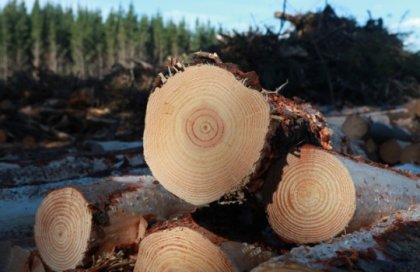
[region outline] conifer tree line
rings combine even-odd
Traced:
[[[82,78],[93,77],[101,77],[110,71],[114,64],[129,65],[135,61],[141,60],[156,65],[161,64],[169,54],[176,56],[183,53],[201,49],[205,49],[216,43],[216,29],[209,22],[203,23],[197,20],[193,28],[189,27],[184,19],[177,23],[171,20],[167,21],[159,14],[150,17],[137,15],[132,4],[127,11],[120,7],[118,10],[112,10],[105,19],[99,11],[93,11],[86,8],[80,7],[75,11],[70,8],[63,8],[60,4],[47,3],[44,7],[36,0],[31,10],[26,7],[24,2],[10,0],[0,11],[0,79],[4,80],[16,72],[27,72],[33,69],[47,69],[59,75],[74,75]]]

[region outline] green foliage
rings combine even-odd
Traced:
[[[176,56],[196,50],[205,50],[216,44],[216,32],[214,27],[209,24],[197,23],[194,29],[190,29],[184,20],[178,23],[171,20],[167,21],[159,14],[149,17],[144,15],[139,17],[136,13],[132,3],[126,12],[121,6],[117,11],[111,11],[106,18],[103,18],[100,11],[93,11],[80,7],[74,12],[70,9],[64,9],[61,5],[48,2],[42,7],[39,0],[35,1],[29,13],[23,1],[11,0],[0,11],[0,79],[4,80],[16,72],[28,71],[32,68],[48,70],[60,75],[75,75],[82,78],[93,77],[101,77],[110,72],[114,64],[118,64],[128,67],[140,60],[148,62],[154,65],[162,65],[168,56]]]

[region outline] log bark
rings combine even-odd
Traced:
[[[287,254],[273,258],[269,261],[252,270],[253,272],[270,271],[279,271],[285,262],[295,262],[311,269],[326,271],[399,271],[417,271],[420,264],[420,244],[420,206],[417,204],[409,209],[397,212],[376,222],[374,226],[370,229],[360,231],[337,238],[328,243],[322,243],[311,247],[305,246],[301,246],[293,249]]]
[[[148,235],[144,238],[140,244],[134,272],[153,271],[167,271],[167,269],[185,271],[219,271],[248,271],[259,264],[269,259],[272,253],[256,246],[244,243],[230,241],[218,236],[195,223],[190,217],[172,222],[167,222],[160,226],[151,230]]]
[[[309,145],[304,145],[297,154],[291,153],[287,155],[286,162],[278,161],[278,165],[272,167],[269,179],[274,186],[274,191],[267,206],[268,219],[275,232],[286,241],[298,243],[314,243],[327,240],[344,231],[351,232],[370,225],[381,217],[388,215],[400,209],[406,209],[411,205],[420,202],[420,179],[377,164],[365,162],[341,155],[337,153],[320,149]]]
[[[194,211],[195,207],[179,199],[165,190],[151,176],[145,176],[131,180],[125,178],[81,186],[64,188],[52,191],[44,199],[37,211],[34,230],[35,234],[35,242],[43,260],[51,269],[59,271],[85,267],[92,264],[92,259],[105,258],[111,255],[116,247],[123,247],[136,245],[144,234],[148,223],[158,220],[162,220]]]
[[[170,191],[179,197],[195,205],[203,205],[217,200],[224,196],[242,189],[248,182],[265,170],[272,155],[272,145],[274,138],[283,140],[282,145],[289,146],[291,142],[309,141],[329,148],[329,133],[321,114],[309,105],[288,100],[274,92],[263,90],[259,84],[255,73],[243,73],[234,65],[224,64],[211,53],[204,63],[212,60],[214,65],[199,63],[186,68],[179,64],[170,69],[172,75],[167,78],[161,75],[161,81],[149,98],[146,112],[144,138],[143,136],[145,159],[155,177]]]

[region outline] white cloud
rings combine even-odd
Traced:
[[[400,24],[399,25],[400,28],[411,28],[409,29],[416,28],[420,28],[420,17],[414,17],[416,18],[411,18],[404,21]]]

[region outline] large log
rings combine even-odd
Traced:
[[[329,147],[329,135],[323,119],[320,113],[307,104],[301,104],[288,100],[274,92],[265,91],[261,87],[255,74],[240,72],[236,66],[224,64],[213,54],[209,54],[209,60],[215,60],[215,65],[201,64],[193,65],[186,68],[178,64],[176,74],[166,78],[161,75],[164,82],[156,88],[149,98],[145,119],[144,144],[145,159],[153,174],[169,191],[191,203],[198,205],[206,204],[219,199],[223,196],[237,191],[265,169],[272,154],[272,144],[275,139],[282,138],[284,147],[292,142],[309,141]]]
[[[388,215],[400,209],[406,209],[411,205],[420,202],[420,179],[415,176],[406,175],[397,171],[344,156],[337,153],[320,149],[309,145],[301,147],[300,152],[287,154],[286,165],[281,161],[271,169],[269,184],[274,185],[274,191],[267,206],[268,220],[277,234],[287,241],[298,243],[315,243],[329,239],[342,232],[351,232],[370,225],[381,217]]]
[[[288,253],[284,255],[276,257],[252,270],[252,272],[273,271],[280,271],[284,264],[290,262],[298,263],[308,268],[325,271],[418,271],[420,263],[420,219],[420,205],[417,204],[408,210],[397,212],[386,218],[380,220],[370,229],[360,231],[337,238],[328,243],[322,243],[311,247],[305,246],[301,246],[293,249]]]
[[[162,225],[150,230],[148,235],[141,241],[134,271],[136,272],[153,271],[198,271],[248,271],[259,264],[269,259],[273,254],[254,245],[244,243],[229,241],[211,232],[195,223],[190,216],[181,220],[170,222],[166,222]]]
[[[131,181],[127,178],[121,178],[84,186],[68,187],[52,191],[44,199],[36,214],[36,220],[34,229],[36,245],[44,262],[52,269],[59,271],[85,267],[92,264],[92,260],[96,260],[100,257],[105,258],[111,255],[116,247],[132,246],[137,244],[145,232],[148,222],[167,219],[171,217],[192,212],[195,207],[181,200],[165,190],[151,176],[137,177]]]

